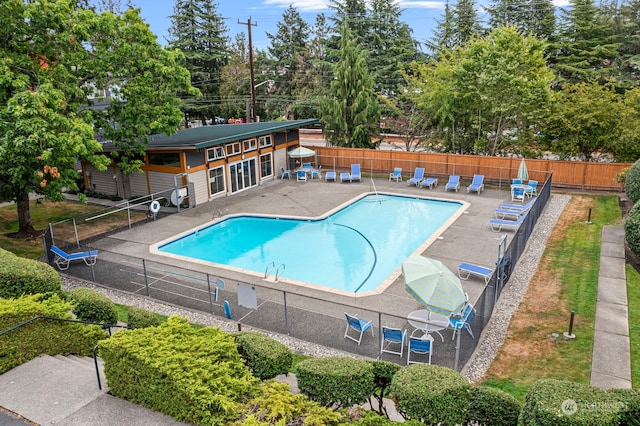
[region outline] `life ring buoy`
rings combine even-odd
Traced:
[[[161,207],[159,202],[157,201],[152,201],[149,206],[149,210],[154,214],[159,212],[160,208]]]

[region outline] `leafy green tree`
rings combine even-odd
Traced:
[[[207,118],[211,118],[220,113],[220,81],[221,71],[227,61],[228,53],[226,49],[229,39],[226,35],[228,30],[224,23],[223,17],[217,12],[217,4],[210,0],[176,0],[169,30],[169,46],[182,52],[184,56],[183,65],[190,73],[192,85],[201,91],[202,97],[185,96],[182,107],[187,118],[187,122],[192,118],[199,118],[204,126]]]
[[[614,156],[615,161],[620,162],[635,162],[640,156],[640,88],[635,88],[626,91],[622,96],[623,110],[621,114],[620,124],[621,126],[619,139],[612,141],[611,152]]]
[[[336,66],[335,73],[335,78],[331,84],[328,95],[324,100],[321,106],[321,120],[324,125],[323,132],[326,140],[330,145],[358,148],[376,148],[379,144],[379,140],[371,141],[380,135],[380,107],[373,89],[373,80],[367,69],[364,54],[357,45],[352,34],[346,25],[342,27],[341,38],[340,59]]]
[[[228,118],[245,116],[247,105],[251,94],[250,82],[249,57],[246,38],[244,33],[238,33],[235,38],[229,45],[227,49],[229,56],[226,64],[221,70],[220,90],[221,104],[221,114]]]
[[[554,106],[547,120],[547,125],[544,131],[546,144],[550,150],[564,158],[578,157],[584,161],[595,161],[599,155],[610,153],[619,140],[621,135],[623,111],[622,97],[617,93],[612,85],[601,85],[596,82],[569,84],[555,94]]]

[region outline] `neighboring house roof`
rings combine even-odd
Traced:
[[[313,125],[319,123],[319,119],[307,119],[303,120],[291,120],[236,124],[228,124],[205,126],[180,130],[171,135],[157,134],[149,136],[147,150],[162,149],[203,149],[233,141],[247,139],[281,131]],[[112,142],[108,142],[103,145],[104,151],[111,151],[116,149]]]

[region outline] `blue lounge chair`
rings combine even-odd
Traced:
[[[223,303],[223,307],[225,315],[228,319],[233,319],[230,306],[229,302],[225,300]]]
[[[382,337],[380,353],[382,354],[384,352],[402,356],[406,338],[406,330],[384,326],[382,328]],[[399,351],[385,348],[385,343],[399,345]]]
[[[449,180],[446,185],[445,187],[445,191],[452,190],[458,192],[460,185],[460,176],[456,175],[451,175],[450,177],[449,175]]]
[[[419,184],[421,188],[425,188],[427,187],[430,189],[437,187],[438,183],[438,178],[428,177],[420,182]]]
[[[467,188],[467,193],[469,193],[473,191],[478,193],[479,196],[480,194],[484,188],[484,175],[481,175],[475,174],[472,181],[471,185]]]
[[[516,220],[494,219],[490,219],[490,225],[493,232],[500,232],[504,228],[510,228],[515,231],[517,228],[523,221],[527,214],[523,214]]]
[[[358,180],[356,181],[361,181],[361,179],[360,164],[352,164],[351,166],[351,170],[350,177],[351,181]]]
[[[499,205],[499,209],[506,209],[522,211],[527,211],[532,207],[535,202],[535,200],[531,200],[526,203],[527,204],[519,205],[521,204],[502,203]]]
[[[427,363],[431,365],[431,357],[433,349],[433,338],[430,334],[426,334],[421,337],[413,337],[413,336],[409,338],[408,346],[407,365],[414,363],[423,363],[414,359],[415,360],[411,360],[411,353],[419,354],[424,355],[428,354],[428,359]]]
[[[416,167],[416,168],[414,172],[414,176],[407,181],[408,186],[413,185],[419,186],[418,185],[422,180],[424,177],[425,168],[420,167]]]
[[[516,220],[522,215],[527,213],[527,211],[523,209],[518,210],[512,209],[505,209],[497,208],[494,212],[496,219],[501,219]]]
[[[402,181],[402,168],[397,168],[397,166],[391,174],[390,172],[389,179],[389,183],[392,179],[395,180],[397,182]]]
[[[472,275],[483,278],[485,280],[485,284],[488,284],[489,281],[493,272],[493,269],[478,265],[470,263],[463,263],[458,266],[458,274],[461,280],[466,280]]]
[[[351,182],[351,177],[350,173],[345,172],[341,172],[340,175],[340,179],[341,183],[342,183],[346,181]]]
[[[280,168],[281,172],[281,179],[282,179],[286,178],[291,179],[291,171],[289,170],[285,170],[284,167],[282,167]]]
[[[325,173],[325,181],[336,181],[336,172],[334,171],[329,171]]]
[[[373,337],[374,333],[372,325],[372,321],[368,321],[360,319],[356,316],[344,313],[347,321],[344,338],[350,339],[356,342],[360,345],[362,337],[365,332],[370,329]],[[357,338],[348,334],[351,329],[356,331],[358,333]]]
[[[459,318],[454,317],[450,317],[449,322],[449,326],[453,331],[453,337],[458,330],[466,329],[473,338],[475,338],[471,329],[470,325],[476,313],[475,308],[471,304],[467,302]]]
[[[65,251],[54,245],[52,245],[50,249],[55,255],[54,263],[57,265],[60,270],[67,270],[71,262],[75,260],[83,260],[86,265],[90,266],[95,265],[97,260],[98,252],[97,250],[86,251],[73,253],[66,253]]]

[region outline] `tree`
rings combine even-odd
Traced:
[[[220,78],[221,70],[227,62],[228,54],[226,50],[229,40],[226,35],[228,31],[223,19],[217,12],[217,5],[211,0],[176,0],[169,30],[169,46],[181,51],[184,56],[183,66],[190,72],[192,85],[198,88],[204,97],[185,97],[182,107],[187,118],[198,117],[205,126],[207,117],[211,118],[220,112],[219,100],[220,96]]]
[[[629,0],[621,5],[619,13],[620,17],[620,24],[616,29],[616,33],[619,37],[622,43],[619,50],[619,61],[620,73],[619,77],[620,84],[629,87],[634,87],[638,86],[640,79],[640,0]]]
[[[529,0],[525,1],[513,0],[494,0],[491,6],[487,7],[490,16],[489,21],[490,27],[495,29],[499,26],[506,26],[511,25],[516,27],[519,31],[542,38],[550,39],[555,31],[555,13],[553,3],[549,0]]]
[[[250,86],[250,71],[248,65],[249,58],[246,38],[244,33],[238,33],[233,41],[227,48],[229,55],[227,63],[221,70],[220,90],[221,102],[221,112],[226,117],[240,117],[245,115],[248,99],[251,91]]]
[[[29,193],[41,194],[52,200],[63,200],[62,188],[77,189],[76,179],[80,176],[74,166],[78,160],[88,161],[103,171],[112,160],[100,154],[101,146],[95,139],[94,129],[99,128],[127,153],[116,160],[129,171],[141,163],[126,161],[144,150],[147,135],[154,133],[175,131],[181,117],[175,93],[178,89],[188,91],[188,72],[175,65],[179,55],[161,48],[136,10],[129,10],[120,17],[107,12],[97,16],[93,11],[76,8],[67,0],[43,0],[32,2],[9,0],[0,3],[0,95],[0,192],[3,198],[16,201],[19,225],[18,236],[24,237],[36,234],[31,220]],[[103,110],[92,109],[90,100],[105,90],[112,91],[111,104]]]
[[[324,124],[323,133],[329,144],[355,148],[374,148],[379,145],[379,141],[372,141],[372,138],[378,137],[380,132],[380,109],[377,98],[373,90],[373,80],[366,67],[364,55],[357,45],[353,36],[346,25],[342,27],[341,35],[340,58],[336,66],[334,79],[329,90],[329,94],[323,101],[321,108],[321,120]]]
[[[458,0],[454,8],[452,25],[455,36],[455,45],[463,47],[474,37],[478,36],[482,33],[482,29],[475,6],[476,6],[475,0]]]
[[[433,36],[425,42],[426,46],[432,53],[436,57],[440,56],[443,52],[452,50],[456,46],[455,37],[455,31],[453,27],[453,18],[454,20],[453,12],[447,0],[442,19],[436,20],[437,24],[433,32]]]

